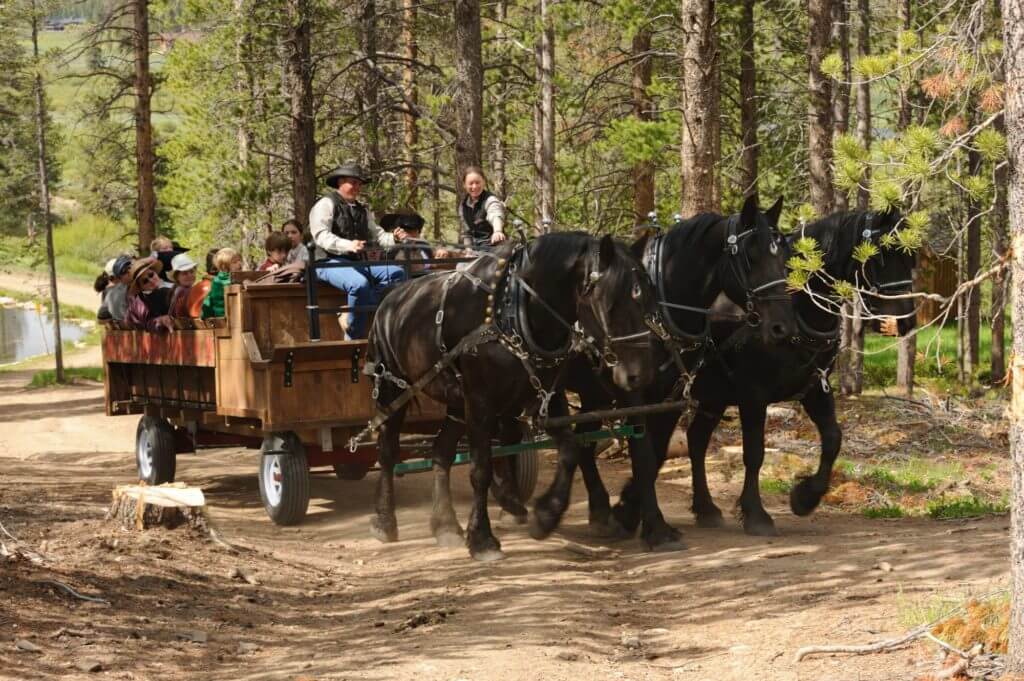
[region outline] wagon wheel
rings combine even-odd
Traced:
[[[259,471],[259,486],[261,499],[270,518],[275,524],[285,526],[298,524],[304,517],[308,508],[310,494],[308,465],[304,448],[293,432],[269,434],[263,441]]]
[[[540,456],[538,450],[528,450],[508,458],[508,463],[512,466],[516,480],[520,501],[525,504],[533,496],[538,480],[540,461]],[[495,470],[495,477],[500,477]]]
[[[362,463],[334,463],[333,467],[336,474],[337,478],[341,480],[356,481],[364,479],[372,466]]]
[[[139,421],[136,438],[136,456],[139,479],[150,485],[157,485],[174,481],[176,466],[176,455],[173,429],[167,421],[161,418],[145,415]]]

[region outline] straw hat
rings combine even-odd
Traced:
[[[130,277],[130,282],[129,291],[133,293],[137,292],[139,287],[139,277],[146,271],[151,269],[156,273],[160,273],[163,268],[162,263],[158,260],[151,258],[141,258],[133,261],[129,271]]]

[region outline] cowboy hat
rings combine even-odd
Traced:
[[[179,253],[171,260],[171,277],[174,278],[179,273],[196,269],[197,265],[186,253]]]
[[[151,258],[140,258],[132,262],[129,272],[130,276],[130,284],[129,291],[133,293],[139,290],[139,277],[147,270],[152,269],[155,273],[160,273],[163,268],[162,263],[158,260]]]
[[[357,162],[351,161],[347,161],[329,172],[325,179],[325,184],[336,189],[340,180],[346,177],[359,179],[365,184],[371,181],[369,177],[362,167]]]
[[[416,212],[407,209],[403,209],[393,213],[389,213],[381,216],[378,222],[381,228],[387,231],[393,231],[396,227],[410,231],[421,232],[426,220]]]

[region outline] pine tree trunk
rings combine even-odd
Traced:
[[[897,347],[897,389],[909,397],[913,394],[914,384],[917,341],[916,333],[899,339]],[[899,94],[899,107],[897,121],[897,130],[902,131],[909,127],[911,120],[910,93],[907,86],[901,83]],[[907,31],[911,30],[912,24],[910,0],[899,0],[899,14],[901,26]],[[861,29],[864,34],[864,40],[868,40],[868,0],[859,0],[864,12],[864,24]],[[858,207],[866,210],[868,206],[868,194],[866,184],[860,191]],[[870,109],[870,95],[868,92],[864,97],[866,105]]]
[[[808,0],[809,26],[808,56],[809,62],[809,75],[808,79],[809,95],[808,122],[809,168],[810,202],[820,218],[832,213],[833,203],[833,188],[831,167],[832,155],[832,104],[830,79],[821,72],[821,62],[828,53],[831,32],[832,0]]]
[[[402,73],[402,85],[406,99],[414,105],[418,104],[418,93],[414,63],[418,56],[418,47],[416,39],[417,0],[402,0],[403,15],[402,26],[402,35],[403,55],[406,60]],[[414,209],[419,207],[418,172],[418,158],[417,154],[418,136],[417,118],[413,111],[407,107],[403,115],[403,137],[405,157],[408,164],[404,174],[407,205]]]
[[[850,83],[852,79],[852,71],[850,57],[849,15],[847,0],[834,0],[833,11],[833,35],[843,66],[841,78],[833,85],[833,136],[838,136],[846,134],[849,128],[850,104]],[[849,207],[847,191],[834,186],[833,201],[835,211],[846,211]]]
[[[456,182],[459,200],[464,192],[461,181],[464,169],[470,165],[481,165],[482,151],[482,115],[483,79],[480,4],[480,0],[455,0],[454,7],[455,35],[455,68],[452,99],[455,114],[457,138],[455,142]]]
[[[38,19],[35,1],[31,2],[31,36],[35,69],[34,86],[37,147],[37,168],[39,183],[40,211],[46,236],[47,262],[49,273],[55,360],[55,378],[58,383],[65,383],[60,322],[61,318],[58,296],[56,270],[53,239],[53,227],[50,206],[49,179],[46,138],[46,127],[47,115],[44,88],[41,72],[38,38]]]
[[[683,123],[681,144],[682,180],[682,212],[685,217],[701,212],[719,210],[721,197],[718,168],[720,159],[720,113],[719,59],[714,0],[682,0],[682,105]]]
[[[506,29],[508,0],[498,0],[496,7],[496,38],[501,54],[500,60],[502,64],[499,70],[499,81],[496,85],[494,106],[495,116],[495,126],[493,134],[492,168],[491,185],[493,193],[504,199],[507,195],[506,156],[506,140],[509,117],[507,102],[510,92],[508,84],[509,80],[509,69],[504,64],[508,56]]]
[[[1014,254],[1010,276],[1012,283],[1014,320],[1024,320],[1024,0],[1002,0],[1002,7],[1006,88],[1004,113],[1009,155],[1008,212]],[[1009,648],[1006,671],[1012,674],[1024,674],[1024,324],[1016,322],[1013,326],[1012,376],[1013,392],[1010,414],[1010,433],[1012,476],[1010,550],[1012,585],[1009,630]]]
[[[1005,378],[1006,371],[1005,358],[1005,315],[1007,280],[1004,270],[993,277],[990,314],[991,320],[991,341],[990,380],[992,384],[1001,383]],[[1000,261],[1006,258],[1009,249],[1008,236],[1007,195],[1008,167],[1002,166],[995,171],[995,197],[991,217],[992,247],[995,260]],[[1004,122],[1000,119],[995,122],[995,129],[1005,133]]]
[[[555,122],[554,87],[555,39],[550,7],[552,0],[538,0],[541,29],[535,49],[536,70],[540,93],[535,110],[534,132],[535,136],[535,167],[537,188],[535,202],[535,227],[541,234],[550,230],[555,218],[555,142],[554,138]]]
[[[136,138],[137,199],[136,210],[140,254],[147,254],[150,250],[150,244],[156,236],[155,215],[156,202],[155,191],[155,158],[151,110],[152,84],[149,60],[149,25],[148,0],[132,0],[134,27],[132,37],[134,56],[134,92],[135,104],[134,119]]]
[[[236,131],[239,167],[244,170],[249,167],[252,149],[255,139],[251,118],[253,104],[256,100],[255,81],[252,65],[252,46],[251,17],[246,14],[246,0],[234,0],[234,14],[233,19],[238,29],[235,45],[236,75],[235,89],[238,100],[238,126]],[[249,247],[253,240],[252,229],[254,211],[244,203],[238,207],[235,218],[237,225],[243,269],[253,269],[250,256],[251,248]],[[304,225],[308,219],[308,215],[295,215]]]
[[[380,135],[381,119],[379,107],[379,78],[374,68],[367,68],[363,88],[363,119],[366,141],[366,152],[370,174],[376,174],[383,165],[380,143]],[[361,23],[363,52],[373,65],[377,66],[377,23],[376,0],[363,0]]]
[[[310,11],[309,0],[288,0],[287,9],[289,22],[288,55],[286,74],[290,96],[289,135],[292,176],[292,194],[294,215],[307,218],[315,200],[316,186],[316,171],[315,124],[313,113],[312,71],[310,51]]]
[[[634,190],[633,201],[634,225],[640,225],[648,220],[648,214],[655,210],[654,164],[649,161],[638,161],[632,168]],[[653,59],[648,55],[633,62],[632,75],[632,91],[634,115],[638,120],[645,121],[653,120],[653,103],[647,91],[651,84]],[[651,51],[651,33],[645,29],[640,29],[632,40],[632,50],[634,57]]]
[[[872,123],[871,96],[871,90],[870,83],[863,77],[856,87],[857,127],[857,134],[858,142],[865,148],[869,149],[872,141],[871,127]],[[858,0],[858,11],[859,19],[857,45],[857,54],[862,57],[870,55],[871,16],[869,0]],[[869,191],[870,175],[870,165],[865,171],[858,190],[857,201],[857,209],[861,211],[868,211],[870,195]]]
[[[754,26],[754,8],[756,0],[743,0],[743,5],[739,28],[740,58],[740,118],[742,149],[740,159],[740,191],[743,196],[758,196],[758,167],[759,160],[758,129],[757,76],[755,54],[756,41]]]
[[[969,291],[966,303],[966,318],[964,328],[964,360],[966,379],[972,385],[979,365],[980,307],[981,289],[976,287]],[[966,244],[964,280],[973,279],[981,270],[981,205],[977,200],[969,199],[967,214]],[[968,150],[968,173],[973,176],[981,172],[981,157],[978,151]]]

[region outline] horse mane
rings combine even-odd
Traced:
[[[709,231],[723,219],[722,214],[710,213],[701,213],[677,223],[674,227],[665,233],[665,243],[672,246],[680,252],[694,252],[690,247],[702,242]]]
[[[555,232],[543,235],[535,241],[529,253],[531,265],[545,271],[555,272],[566,271],[586,253],[593,243],[593,237],[587,233],[576,231],[571,232]]]
[[[848,267],[855,248],[862,239],[862,234],[868,215],[868,211],[850,211],[837,213],[805,225],[802,230],[798,230],[793,233],[793,238],[804,236],[815,238],[823,252],[825,270],[836,276],[845,276],[845,271]]]

